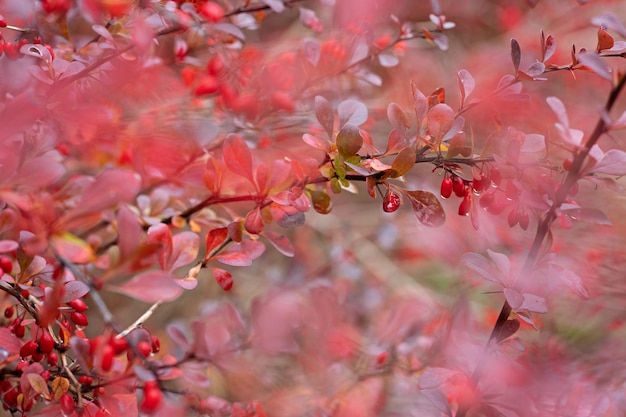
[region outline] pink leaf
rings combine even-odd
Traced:
[[[188,338],[183,328],[178,324],[171,324],[167,326],[166,330],[169,336],[175,344],[181,349],[185,351],[189,351],[191,347],[191,343]]]
[[[490,281],[503,285],[501,277],[501,273],[498,269],[494,267],[493,263],[483,256],[479,254],[475,253],[465,253],[461,259],[464,265],[478,273],[482,278]]]
[[[95,254],[93,248],[86,242],[78,237],[66,232],[61,235],[54,235],[51,237],[51,241],[59,255],[72,262],[78,264],[85,264],[95,259]]]
[[[435,141],[441,140],[450,129],[455,117],[455,112],[450,106],[444,103],[439,103],[430,109],[427,115],[427,124],[429,133]]]
[[[50,157],[42,156],[26,160],[26,162],[22,164],[16,176],[16,180],[22,185],[38,188],[47,186],[56,182],[65,172],[65,167]]]
[[[232,274],[224,269],[218,268],[211,268],[214,278],[223,290],[228,291],[232,288],[233,284]]]
[[[509,304],[514,310],[521,309],[524,302],[524,295],[518,291],[514,289],[510,288],[504,288],[504,293],[505,297]]]
[[[182,266],[188,265],[190,263],[197,257],[199,251],[200,241],[199,237],[196,233],[189,231],[184,231],[179,233],[173,237],[173,250],[169,262],[169,270],[172,271]]]
[[[112,168],[106,170],[96,177],[94,182],[85,192],[73,212],[82,214],[100,211],[116,206],[119,204],[131,202],[135,197],[139,191],[141,184],[141,178],[134,172],[116,168]]]
[[[314,148],[323,151],[327,153],[330,149],[329,145],[327,141],[316,136],[304,133],[302,138],[305,143]]]
[[[544,298],[533,294],[525,293],[523,295],[523,302],[519,308],[532,312],[541,313],[548,313],[548,308],[546,302]]]
[[[556,43],[554,38],[552,35],[548,35],[545,39],[544,45],[543,48],[543,62],[546,62],[548,60],[553,56],[556,51]]]
[[[66,303],[68,302],[82,297],[89,293],[90,290],[88,285],[80,281],[74,281],[65,282],[63,294],[61,300],[62,303]]]
[[[261,242],[247,239],[240,242],[232,244],[225,250],[221,253],[215,256],[215,259],[224,264],[234,266],[250,266],[253,260],[259,257],[265,250],[265,245]]]
[[[125,205],[124,205],[119,208],[117,215],[118,245],[121,260],[125,260],[130,259],[141,243],[143,239],[143,232],[136,214]]]
[[[285,8],[284,4],[282,0],[263,0],[263,3],[270,7],[273,12],[277,13],[281,13],[284,9]]]
[[[610,175],[621,176],[626,175],[626,152],[616,149],[611,149],[605,153],[603,157],[588,171],[592,173],[598,173]]]
[[[314,105],[316,117],[321,126],[324,128],[329,138],[333,138],[334,124],[334,114],[331,106],[328,100],[322,96],[316,96]]]
[[[5,350],[10,355],[17,354],[22,346],[24,342],[20,339],[11,331],[9,327],[0,327],[0,351]]]
[[[408,117],[402,108],[398,104],[394,103],[390,103],[387,108],[387,116],[390,122],[395,129],[405,138],[409,127],[409,121]]]
[[[242,138],[235,134],[229,134],[224,141],[223,150],[223,157],[226,165],[232,172],[245,178],[252,182],[254,181],[253,172],[253,165],[252,154],[248,146]]]
[[[175,282],[175,278],[168,272],[151,270],[139,274],[121,285],[117,286],[111,285],[107,287],[109,290],[124,294],[132,298],[149,303],[153,303],[159,301],[172,301],[179,297],[183,291],[181,287]]]
[[[364,104],[356,100],[349,99],[344,101],[339,104],[337,110],[340,120],[340,128],[345,126],[348,123],[356,126],[360,125],[366,121],[368,117],[368,113],[367,108]]]
[[[284,255],[289,257],[293,257],[295,252],[294,248],[291,242],[287,237],[282,234],[274,232],[269,231],[265,231],[260,234],[267,239],[274,248]]]
[[[611,71],[606,61],[595,53],[591,52],[586,52],[577,54],[577,58],[580,64],[581,64],[599,76],[609,81],[612,81],[612,76]]]
[[[159,253],[159,262],[161,269],[165,271],[170,269],[170,260],[173,249],[173,241],[170,229],[166,224],[159,223],[149,227],[147,234],[147,243],[152,244],[156,244],[160,246]]]
[[[6,240],[0,240],[0,253],[6,253],[15,251],[19,246],[18,242],[12,240],[8,240],[4,239]]]
[[[461,95],[461,103],[464,104],[465,100],[473,91],[475,87],[475,81],[471,74],[467,70],[463,69],[458,72],[457,77],[459,88]]]
[[[225,242],[228,237],[228,230],[225,226],[221,228],[213,229],[208,232],[205,241],[206,249],[206,253],[205,260],[214,255],[213,252],[221,245]]]

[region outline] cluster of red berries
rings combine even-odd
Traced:
[[[42,40],[39,36],[35,36],[32,41],[24,38],[16,42],[8,42],[3,39],[2,33],[0,33],[0,57],[4,55],[11,60],[16,60],[24,55],[19,52],[22,46],[30,44],[43,45],[48,51],[50,53],[51,59],[54,59],[54,52],[52,47],[47,44],[43,44]],[[7,26],[6,22],[0,18],[0,28]]]

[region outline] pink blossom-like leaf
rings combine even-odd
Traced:
[[[167,333],[174,343],[176,345],[183,350],[186,351],[190,350],[191,344],[190,340],[187,337],[184,330],[180,325],[176,324],[171,324],[166,327]]]
[[[302,48],[301,46],[302,53],[306,60],[310,62],[313,66],[317,66],[321,55],[321,49],[319,41],[314,38],[308,37],[302,40],[302,44]]]
[[[546,101],[552,110],[555,114],[559,123],[566,128],[569,128],[569,121],[566,110],[565,106],[562,101],[558,97],[551,96],[547,98],[546,97]]]
[[[282,0],[263,0],[263,4],[264,3],[271,8],[273,12],[277,13],[281,13],[285,8],[284,4]]]
[[[261,236],[265,237],[275,249],[285,256],[293,257],[295,252],[293,245],[289,239],[284,235],[279,233],[268,231],[262,231]]]
[[[384,53],[378,55],[378,60],[381,66],[389,68],[398,65],[399,61],[399,60],[396,56],[391,54]]]
[[[546,302],[544,298],[533,294],[525,293],[523,295],[523,302],[519,308],[525,310],[532,312],[541,313],[548,313],[548,308]]]
[[[171,301],[176,299],[182,294],[183,290],[175,281],[175,279],[169,272],[151,270],[139,274],[128,281],[118,286],[111,285],[107,286],[109,290],[124,294],[132,298],[149,303],[153,303],[159,301]]]
[[[512,288],[504,288],[503,292],[507,301],[511,307],[515,310],[522,308],[523,302],[524,304],[525,299],[524,295],[518,291]]]
[[[111,168],[106,170],[96,177],[94,182],[86,191],[81,198],[75,211],[81,214],[95,212],[110,208],[119,204],[131,202],[135,197],[139,191],[141,186],[141,178],[134,172],[127,170],[115,168]]]
[[[9,327],[0,327],[0,347],[6,350],[10,355],[17,354],[22,346],[24,342],[20,339],[11,331]]]
[[[64,166],[48,156],[42,156],[26,160],[21,166],[15,177],[19,184],[37,188],[45,187],[56,182],[64,175],[65,171]]]
[[[254,181],[253,172],[253,163],[252,154],[248,146],[240,136],[235,134],[229,134],[224,141],[223,152],[224,162],[230,171],[245,178],[252,182]]]
[[[387,108],[387,116],[391,124],[397,132],[398,131],[405,138],[410,125],[408,117],[402,108],[398,104],[394,103],[390,103]]]
[[[527,69],[526,74],[533,78],[538,77],[538,76],[543,74],[545,70],[545,64],[542,62],[535,62]]]
[[[368,113],[367,108],[364,104],[356,100],[351,99],[343,101],[339,104],[337,110],[340,121],[339,123],[340,127],[344,127],[348,123],[356,126],[360,125],[366,121],[368,117]]]
[[[302,138],[305,143],[314,148],[325,152],[329,152],[330,148],[328,142],[325,140],[313,135],[308,134],[304,133]]]
[[[169,271],[172,271],[182,266],[190,264],[197,256],[199,251],[200,241],[199,237],[196,233],[189,231],[184,231],[173,236],[173,248],[171,256],[169,260]]]
[[[612,76],[611,71],[606,61],[595,53],[591,52],[584,52],[577,55],[578,62],[583,65],[590,70],[599,76],[609,81],[612,81]]]
[[[237,243],[231,244],[228,248],[221,253],[215,256],[215,259],[222,263],[232,266],[250,266],[253,260],[261,256],[265,249],[265,245],[261,242],[247,239]]]
[[[467,70],[463,69],[458,72],[457,77],[458,84],[459,90],[461,94],[461,104],[465,103],[466,98],[472,93],[475,87],[475,81],[471,74]]]
[[[539,152],[543,152],[546,147],[545,136],[538,134],[527,134],[525,137],[524,142],[521,148],[521,151],[530,153]]]
[[[418,133],[420,132],[423,121],[428,111],[428,101],[426,97],[417,87],[412,81],[411,84],[414,103],[415,112],[416,116]]]
[[[387,142],[387,146],[385,152],[386,155],[398,152],[408,146],[409,142],[405,135],[400,134],[396,129],[392,129],[389,134]]]
[[[11,240],[6,239],[4,240],[0,240],[0,253],[3,253],[12,252],[18,248],[19,246],[18,242]]]
[[[593,208],[586,208],[575,206],[563,209],[563,206],[560,211],[575,220],[579,220],[602,225],[611,226],[612,223],[605,213],[601,210]]]
[[[329,138],[333,138],[334,122],[334,113],[330,104],[328,100],[322,96],[316,96],[315,99],[314,105],[316,117],[321,126],[324,128]]]
[[[553,264],[551,267],[551,271],[554,271],[555,275],[575,294],[582,299],[589,299],[589,292],[586,286],[582,280],[578,275],[571,271],[562,267],[559,265]]]
[[[545,39],[544,45],[543,48],[543,62],[546,62],[548,60],[553,56],[556,51],[556,43],[554,38],[552,35],[548,35]]]
[[[476,253],[465,253],[461,259],[464,265],[473,270],[486,280],[503,285],[501,273],[493,264],[493,263],[483,256]]]
[[[488,249],[487,252],[489,256],[492,260],[499,270],[502,276],[506,278],[510,276],[510,262],[509,257],[504,254],[492,251]]]
[[[434,140],[441,140],[451,127],[455,117],[455,112],[450,106],[444,103],[439,103],[434,106],[428,111],[427,120],[428,131]]]
[[[611,149],[605,153],[603,157],[588,171],[591,173],[598,173],[610,175],[621,176],[626,175],[626,152],[616,149]]]

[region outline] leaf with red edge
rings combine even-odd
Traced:
[[[357,154],[357,153],[361,148],[363,144],[363,139],[360,133],[360,129],[355,125],[348,123],[338,133],[336,140],[337,147],[340,155],[347,159]]]
[[[75,280],[73,281],[69,281],[64,284],[63,294],[61,300],[62,303],[66,303],[68,302],[82,297],[89,293],[90,289],[88,285],[80,281]]]
[[[333,138],[334,124],[334,113],[332,108],[328,100],[322,96],[316,96],[314,105],[316,117],[321,126],[324,128],[329,138]]]
[[[213,274],[215,280],[220,286],[223,290],[228,291],[232,288],[233,284],[233,279],[231,273],[223,269],[219,268],[210,268]]]
[[[119,208],[117,215],[117,222],[118,236],[117,240],[121,261],[130,259],[140,245],[143,239],[143,231],[139,222],[138,216],[129,208],[125,204]]]
[[[261,242],[247,239],[240,242],[232,244],[221,253],[213,257],[220,262],[232,266],[250,266],[255,259],[262,255],[265,250],[265,245]]]
[[[406,114],[402,108],[398,104],[394,103],[390,103],[387,108],[387,116],[391,124],[402,136],[406,137],[410,125],[409,120]]]
[[[519,69],[521,58],[521,49],[519,44],[515,39],[511,39],[510,45],[511,49],[511,57],[514,67],[516,74]]]
[[[265,231],[260,234],[264,237],[269,241],[272,246],[282,254],[289,257],[293,257],[295,252],[293,245],[289,239],[285,235],[278,233],[269,231]]]
[[[161,223],[159,223],[152,226],[148,229],[146,242],[150,244],[156,244],[160,246],[159,253],[159,264],[162,270],[169,270],[169,260],[172,254],[173,248],[173,241],[170,229],[168,225]]]
[[[229,134],[224,141],[223,148],[223,157],[226,165],[232,172],[245,178],[252,182],[254,181],[253,170],[253,163],[252,154],[247,144],[239,135],[233,134]]]
[[[32,390],[41,395],[46,399],[49,400],[51,399],[50,392],[46,381],[41,375],[34,373],[28,373],[26,376]]]
[[[87,242],[68,232],[61,234],[56,234],[51,237],[51,241],[54,246],[56,252],[62,257],[76,264],[84,264],[93,261],[95,258],[95,254],[93,249]]]
[[[183,290],[175,281],[175,278],[170,273],[163,271],[151,270],[139,274],[119,286],[110,285],[106,286],[108,290],[124,294],[132,298],[149,303],[161,301],[171,301],[176,299],[182,294]]]
[[[205,261],[209,257],[214,255],[212,252],[225,242],[229,235],[228,229],[226,226],[221,228],[213,229],[208,232],[206,238],[206,252]]]
[[[465,102],[466,98],[472,93],[475,87],[475,81],[471,74],[467,70],[463,69],[457,73],[457,80],[459,89],[461,96],[461,107]]]
[[[451,128],[455,118],[455,112],[450,106],[444,103],[439,103],[434,106],[428,111],[427,120],[428,131],[435,141],[440,141]]]
[[[173,271],[178,268],[190,264],[197,256],[199,251],[200,243],[199,237],[196,233],[189,231],[184,231],[173,236],[173,248],[172,253],[168,262],[168,270]]]
[[[542,31],[542,38],[543,42],[542,49],[542,61],[545,62],[553,56],[556,51],[556,43],[554,38],[551,34],[544,38],[544,35]]]
[[[409,146],[401,150],[393,161],[391,169],[391,177],[396,178],[401,176],[405,174],[411,170],[415,164],[416,158],[416,153],[414,148]]]
[[[316,136],[305,133],[302,138],[305,143],[314,148],[322,151],[328,153],[330,149],[329,145],[327,141]]]
[[[82,196],[75,209],[68,214],[70,217],[75,216],[77,211],[80,214],[100,211],[124,203],[129,203],[135,198],[141,187],[141,178],[137,173],[127,170],[115,168],[111,168],[104,171],[96,177],[94,182]]]
[[[410,201],[417,219],[424,225],[430,227],[437,227],[442,225],[445,221],[445,213],[441,204],[435,195],[427,191],[419,190],[414,191],[400,190]]]
[[[351,99],[343,101],[339,104],[337,110],[340,121],[339,125],[341,129],[347,124],[357,125],[356,126],[360,125],[366,121],[368,117],[368,113],[367,108],[364,104],[356,100]]]

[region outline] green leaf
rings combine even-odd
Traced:
[[[413,167],[415,163],[416,155],[415,150],[411,146],[406,147],[399,152],[392,164],[391,173],[392,171],[391,177],[394,178],[400,177],[410,171]]]
[[[361,148],[363,144],[363,139],[357,126],[349,123],[340,130],[337,136],[336,143],[339,153],[345,159],[347,159],[357,154],[357,153]]]

